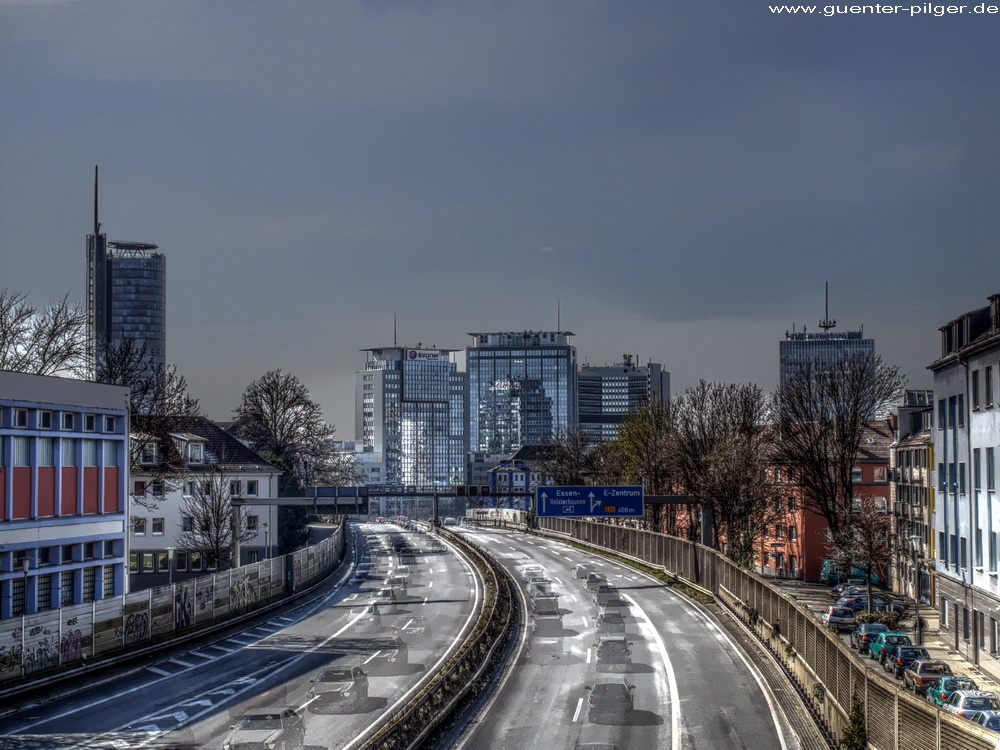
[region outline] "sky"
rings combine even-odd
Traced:
[[[93,165],[101,167],[101,223],[110,240],[152,242],[167,256],[168,352],[210,418],[229,419],[247,384],[276,367],[300,377],[343,439],[353,439],[354,372],[364,368],[362,349],[392,344],[394,312],[400,344],[465,349],[472,331],[556,329],[572,331],[580,362],[613,363],[626,353],[664,364],[676,393],[702,380],[757,383],[769,391],[778,380],[778,343],[791,327],[815,329],[824,312],[824,281],[839,330],[863,328],[883,358],[907,375],[910,387],[932,387],[927,365],[941,352],[937,328],[999,293],[1000,15],[965,12],[836,14],[774,13],[766,0],[610,0],[437,2],[433,0],[200,0],[0,0],[0,287],[27,293],[34,304],[85,299],[85,236],[92,230]]]

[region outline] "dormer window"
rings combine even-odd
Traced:
[[[158,447],[155,442],[149,442],[142,447],[140,461],[148,464],[155,463],[157,459]]]
[[[193,442],[188,444],[188,453],[189,461],[193,463],[202,463],[204,460],[204,447],[202,443],[198,442]]]

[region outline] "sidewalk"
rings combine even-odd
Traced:
[[[954,647],[954,632],[940,630],[939,611],[921,602],[919,611],[925,625],[922,632],[923,644],[934,659],[938,659],[948,663],[956,675],[972,677],[982,689],[996,692],[1000,697],[1000,659],[992,657],[987,652],[980,652],[980,667],[976,666]],[[785,579],[770,579],[771,583],[807,607],[819,620],[823,612],[835,602],[830,596],[830,587],[826,585]],[[880,670],[877,663],[867,658],[856,655],[855,658],[869,666],[875,666],[874,671],[889,681],[898,685],[902,683],[893,679],[891,675]],[[915,641],[913,607],[911,602],[909,619],[901,621],[899,631],[911,634]],[[840,637],[846,644],[850,643],[849,631],[844,631]]]

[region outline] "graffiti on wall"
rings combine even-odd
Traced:
[[[181,630],[190,626],[193,619],[194,606],[187,587],[181,587],[177,589],[174,598],[174,626],[176,630]]]
[[[149,638],[150,632],[149,612],[136,612],[128,615],[125,619],[123,630],[123,641],[125,645],[133,644]]]
[[[230,591],[230,603],[231,609],[240,609],[256,603],[259,597],[259,591],[255,581],[250,581],[248,578],[244,577],[237,580],[233,581]]]

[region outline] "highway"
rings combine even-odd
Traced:
[[[240,633],[228,633],[217,641],[170,652],[114,673],[0,715],[0,747],[153,747],[169,739],[193,748],[220,748],[231,727],[247,710],[291,708],[297,712],[306,748],[349,748],[357,737],[386,714],[441,660],[478,608],[479,584],[471,568],[445,545],[432,552],[428,536],[381,523],[352,526],[348,555],[328,588],[308,604],[286,606]],[[313,680],[325,667],[360,667],[367,673],[368,685],[364,698],[331,706],[307,695]],[[407,548],[416,550],[407,565],[409,580],[394,605],[380,603],[376,620],[364,605],[403,565],[399,553]],[[369,578],[355,577],[359,563],[374,565]]]
[[[754,668],[708,613],[685,597],[634,570],[558,542],[533,535],[464,528],[460,532],[501,561],[517,578],[523,564],[540,564],[558,596],[562,627],[530,630],[518,663],[481,718],[463,737],[457,746],[466,750],[532,750],[536,748],[573,748],[586,743],[604,743],[619,750],[748,748],[754,750],[794,750],[800,743]],[[631,645],[631,666],[606,665],[597,672],[595,619],[600,610],[573,571],[578,563],[588,563],[624,593],[626,638]],[[588,721],[588,705],[595,679],[609,676],[624,678],[633,688],[634,710],[622,717],[598,716],[595,722]]]

